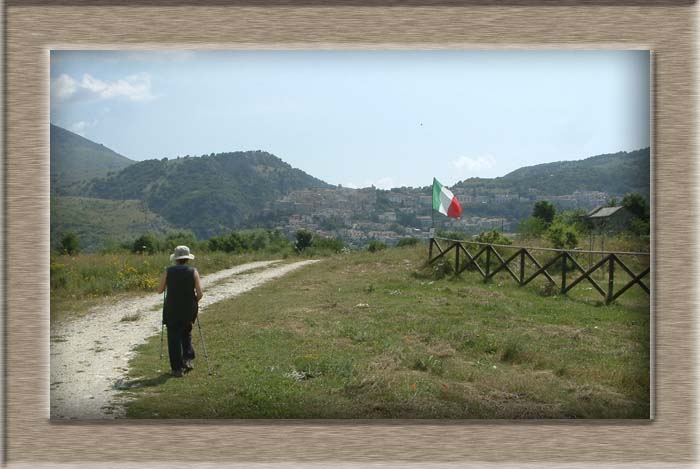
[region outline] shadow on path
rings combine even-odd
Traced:
[[[158,386],[163,384],[173,377],[170,373],[164,373],[160,375],[152,378],[146,378],[130,380],[119,380],[113,385],[114,389],[121,390],[141,389],[144,388]]]

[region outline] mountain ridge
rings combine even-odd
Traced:
[[[51,189],[52,193],[59,193],[74,184],[84,180],[105,176],[111,172],[120,170],[134,163],[134,161],[102,145],[54,124],[50,124],[50,167]]]
[[[52,215],[70,214],[69,224],[51,216],[52,237],[68,226],[89,236],[93,245],[100,244],[90,232],[95,231],[105,234],[111,229],[133,232],[153,226],[157,232],[173,228],[191,230],[201,240],[233,230],[257,227],[281,229],[290,235],[300,227],[315,230],[327,236],[354,237],[362,230],[363,237],[387,236],[392,230],[401,236],[425,229],[430,222],[430,187],[381,189],[374,188],[352,189],[331,185],[287,163],[277,156],[261,150],[254,150],[138,161],[115,159],[126,166],[118,170],[107,171],[102,166],[100,177],[68,182],[52,178],[52,205],[54,196],[68,196],[86,199],[56,199],[64,208]],[[469,231],[488,229],[496,217],[500,227],[505,219],[512,224],[528,216],[536,200],[549,199],[562,208],[588,208],[629,192],[637,192],[649,199],[650,148],[598,155],[579,160],[554,162],[524,167],[497,178],[470,178],[450,186],[464,207],[463,226],[446,221],[451,228]],[[107,223],[101,212],[116,206],[125,217],[135,220],[131,225]],[[107,148],[86,139],[71,139],[83,148]],[[73,154],[65,149],[56,155],[52,144],[52,160]],[[85,211],[85,221],[78,220],[79,206]],[[124,238],[124,233],[114,233],[113,239]],[[135,223],[139,220],[153,220],[148,223]],[[93,220],[102,220],[103,228]]]
[[[172,159],[150,160],[135,163],[110,176],[91,180],[76,189],[83,196],[116,200],[139,199],[144,201],[150,210],[161,215],[172,224],[179,226],[187,226],[199,236],[209,237],[231,229],[243,228],[247,219],[282,196],[294,190],[316,188],[330,188],[329,184],[293,167],[276,156],[260,150],[240,152],[230,152]]]

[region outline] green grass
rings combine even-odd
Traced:
[[[435,280],[425,263],[425,245],[371,253],[348,253],[329,258],[230,300],[211,305],[201,319],[214,376],[207,376],[202,348],[195,332],[196,369],[181,379],[167,377],[167,356],[159,362],[159,337],[154,337],[139,349],[130,366],[130,377],[124,391],[134,398],[127,410],[129,418],[434,418],[438,419],[613,418],[649,418],[649,301],[646,294],[631,290],[618,303],[607,306],[584,288],[569,297],[558,295],[543,296],[541,283],[521,288],[501,274],[486,284],[474,272]]]
[[[51,257],[50,266],[50,284],[51,288],[50,301],[51,321],[83,315],[93,307],[103,304],[107,301],[113,302],[137,292],[148,293],[155,291],[163,271],[168,266],[172,264],[169,260],[169,254],[142,255],[123,252],[118,254],[81,254],[73,257],[65,255]],[[240,264],[257,260],[279,258],[279,254],[261,252],[237,255],[220,252],[198,253],[191,265],[197,268],[201,275],[205,275]]]

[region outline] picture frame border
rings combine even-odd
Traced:
[[[698,369],[697,268],[682,278],[669,281],[671,272],[683,272],[696,248],[697,211],[698,83],[692,67],[698,68],[697,38],[692,32],[699,22],[696,2],[568,2],[562,7],[548,2],[511,2],[505,6],[493,6],[485,2],[410,2],[408,6],[377,2],[337,2],[328,8],[312,1],[295,7],[284,2],[223,4],[215,1],[196,9],[175,0],[132,7],[120,2],[74,0],[51,5],[46,1],[4,3],[3,109],[3,219],[5,223],[2,250],[6,258],[2,276],[3,421],[3,462],[12,465],[29,464],[34,467],[120,465],[142,467],[186,459],[195,467],[271,465],[304,467],[329,464],[344,467],[458,467],[467,463],[485,467],[525,467],[632,464],[636,467],[690,467],[696,462]],[[49,257],[48,194],[49,49],[89,49],[115,48],[126,49],[395,49],[647,49],[652,51],[652,211],[654,232],[652,266],[652,421],[223,421],[189,421],[49,422],[48,417],[48,261]],[[186,456],[167,452],[167,439],[192,435]],[[182,14],[209,27],[199,33],[180,19]],[[622,40],[601,32],[601,23],[620,30]],[[658,25],[656,30],[635,31],[632,21]],[[269,29],[269,41],[255,27]],[[142,29],[146,23],[153,29],[147,37]],[[408,23],[418,30],[400,29]],[[209,30],[220,31],[215,41]]]

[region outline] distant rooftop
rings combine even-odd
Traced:
[[[590,211],[587,215],[588,218],[605,218],[610,216],[614,214],[625,207],[619,206],[614,207],[597,207]]]

